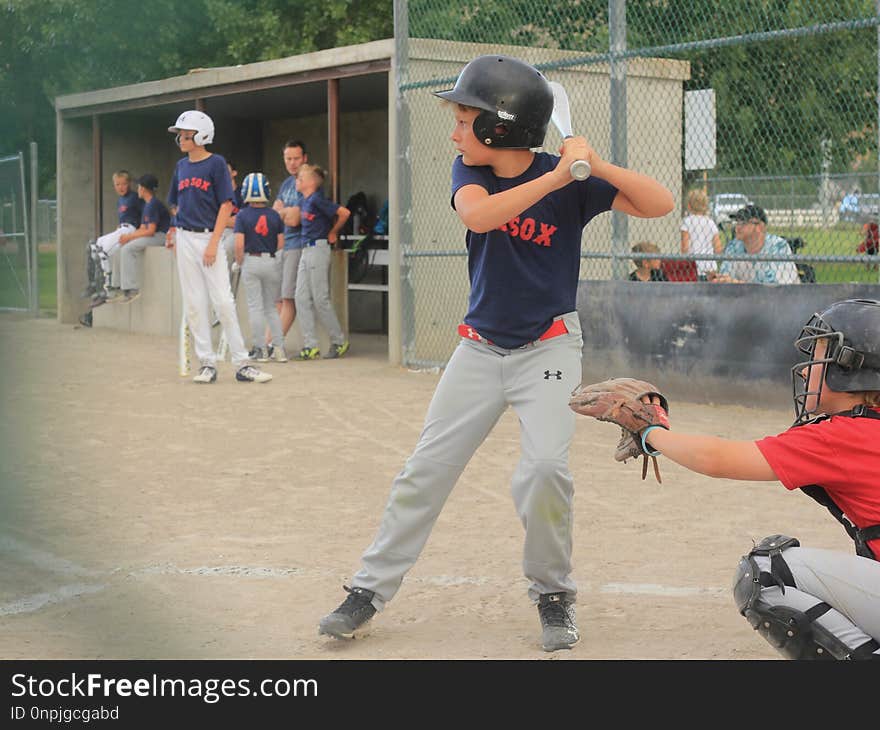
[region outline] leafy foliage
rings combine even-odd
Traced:
[[[391,0],[323,0],[320,4],[303,0],[182,0],[16,0],[0,4],[0,95],[4,100],[4,114],[0,116],[0,153],[15,152],[36,139],[40,150],[40,173],[42,194],[52,195],[55,173],[55,96],[146,81],[185,74],[189,69],[251,63],[394,36]]]

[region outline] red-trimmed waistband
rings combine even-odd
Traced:
[[[535,342],[547,340],[565,334],[569,332],[563,319],[560,318],[553,321],[551,325]],[[458,333],[461,337],[482,342],[486,344],[494,345],[494,343],[480,335],[474,328],[463,323],[458,325]]]

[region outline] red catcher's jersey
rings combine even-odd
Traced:
[[[790,490],[814,484],[822,487],[856,527],[861,528],[880,523],[880,420],[865,417],[833,416],[829,419],[792,428],[776,436],[772,436],[756,441],[757,446],[783,485]],[[880,538],[868,543],[875,556],[880,557]]]

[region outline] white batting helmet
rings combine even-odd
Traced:
[[[174,125],[168,128],[168,131],[176,134],[183,130],[197,132],[194,136],[193,141],[198,145],[205,145],[213,142],[214,134],[214,124],[211,118],[206,114],[200,111],[194,110],[189,110],[180,114]]]

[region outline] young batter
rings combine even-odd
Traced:
[[[570,648],[579,638],[574,611],[576,587],[571,575],[573,481],[568,466],[568,454],[575,418],[568,406],[569,393],[581,382],[582,337],[576,303],[582,230],[593,217],[611,209],[642,217],[659,217],[673,210],[673,195],[654,179],[604,162],[582,136],[565,140],[560,157],[530,149],[542,145],[553,107],[553,94],[546,79],[534,68],[514,58],[491,55],[472,60],[460,73],[454,89],[436,94],[452,103],[455,121],[451,138],[459,154],[452,166],[452,205],[467,228],[468,263],[471,287],[468,311],[458,330],[462,338],[446,367],[431,401],[419,443],[394,481],[377,536],[365,552],[345,602],[320,621],[319,632],[339,638],[352,636],[394,597],[407,571],[415,563],[447,498],[466,465],[508,406],[514,408],[520,421],[522,454],[512,481],[512,496],[525,529],[523,568],[529,582],[528,595],[537,605],[542,627],[542,647],[547,651]],[[593,177],[575,182],[568,169],[577,158],[592,163]]]
[[[788,490],[801,490],[827,507],[855,541],[856,555],[801,546],[797,539],[779,534],[762,539],[740,562],[734,581],[734,597],[739,611],[759,633],[787,659],[880,659],[880,418],[880,300],[844,300],[810,317],[794,344],[807,358],[792,368],[796,421],[787,431],[755,441],[735,441],[650,427],[642,433],[644,443],[686,468],[711,477],[756,481],[779,481]]]
[[[176,248],[178,272],[187,322],[193,337],[195,353],[201,364],[200,371],[193,379],[196,383],[213,383],[217,378],[216,359],[211,336],[211,306],[216,313],[226,336],[237,380],[244,382],[268,382],[272,376],[250,365],[237,318],[224,251],[218,245],[232,210],[233,190],[229,171],[223,157],[206,151],[205,146],[213,141],[214,125],[209,116],[199,111],[188,111],[181,114],[169,131],[175,133],[180,150],[187,154],[177,164],[171,181],[168,202],[175,219],[175,228],[170,229],[165,245]]]

